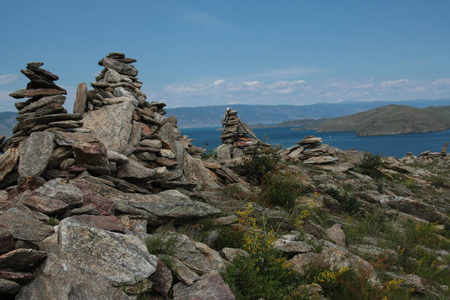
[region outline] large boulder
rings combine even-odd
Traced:
[[[104,106],[97,110],[86,113],[83,119],[85,128],[89,128],[93,133],[97,135],[100,140],[105,144],[107,149],[121,153],[121,151],[128,143],[131,134],[133,114],[135,107],[131,102],[123,102],[121,103]]]
[[[60,222],[57,234],[40,243],[41,248],[49,252],[47,260],[39,267],[35,279],[28,285],[22,288],[16,298],[20,300],[43,299],[67,300],[72,299],[132,299],[116,287],[132,285],[147,278],[155,272],[158,259],[154,256],[149,254],[143,242],[134,236],[115,233],[92,227],[74,218],[67,218]]]
[[[234,300],[235,298],[228,285],[223,279],[218,272],[212,271],[208,273],[201,276],[199,280],[192,284],[193,285],[188,286],[180,282],[175,285],[173,289],[174,291],[173,299],[176,300],[194,299],[199,300]]]

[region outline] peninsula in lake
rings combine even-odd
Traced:
[[[417,108],[404,105],[386,105],[368,111],[327,120],[321,123],[316,129],[320,132],[356,131],[356,135],[361,136],[388,135],[433,132],[446,130],[450,128],[450,106],[438,106],[422,108]]]

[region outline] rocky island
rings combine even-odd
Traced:
[[[450,218],[450,158],[446,146],[438,153],[427,151],[417,156],[409,154],[402,158],[383,157],[351,150],[344,151],[322,143],[320,138],[309,136],[288,148],[282,149],[263,144],[232,108],[227,109],[223,119],[222,145],[211,152],[193,146],[189,137],[180,135],[175,116],[166,117],[165,103],[146,100],[133,59],[114,51],[99,61],[101,72],[89,89],[84,82],[79,85],[72,115],[64,109],[65,91],[54,83],[59,77],[42,68],[43,63],[29,63],[22,73],[31,80],[26,89],[11,93],[12,97],[26,100],[16,104],[19,114],[11,137],[0,143],[0,298],[21,300],[41,299],[205,299],[445,299],[450,297]]]

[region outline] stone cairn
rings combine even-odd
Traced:
[[[62,105],[64,104],[66,97],[61,95],[67,94],[66,90],[53,83],[60,77],[40,67],[45,63],[39,62],[32,62],[27,64],[26,69],[20,71],[31,80],[27,85],[26,89],[21,89],[10,94],[14,99],[30,98],[23,102],[17,102],[15,105],[18,110],[19,116],[16,118],[18,122],[13,129],[13,135],[0,145],[0,152],[4,152],[11,148],[16,147],[19,143],[27,138],[30,134],[34,132],[58,130],[65,131],[82,126],[82,115],[78,114],[68,114]]]
[[[260,141],[246,123],[242,122],[237,115],[237,111],[227,108],[224,114],[222,119],[222,123],[223,131],[221,137],[222,145],[216,149],[217,156],[219,160],[225,160],[235,158],[243,157],[246,151],[249,147],[257,145]]]
[[[288,160],[297,161],[301,161],[307,164],[326,164],[333,163],[338,160],[337,153],[337,149],[326,144],[322,144],[322,138],[318,137],[310,136],[306,136],[301,142],[297,142],[295,146],[285,149],[283,149],[280,153],[281,156]]]
[[[57,245],[47,248],[39,243],[59,229],[52,227],[57,219],[64,224],[73,223],[78,229],[80,221],[95,228],[125,234],[136,233],[146,233],[148,226],[158,226],[169,220],[190,220],[216,215],[221,211],[205,203],[194,201],[176,189],[182,189],[188,194],[200,184],[204,187],[217,187],[216,179],[195,155],[202,152],[191,145],[188,137],[182,137],[176,125],[176,117],[165,117],[164,103],[147,102],[136,77],[138,71],[129,64],[135,61],[120,53],[111,53],[99,63],[106,68],[92,85],[95,89],[88,92],[86,83],[79,85],[74,106],[74,114],[68,114],[63,107],[66,91],[52,83],[59,77],[39,67],[43,63],[29,63],[26,70],[21,70],[31,81],[26,90],[20,90],[10,95],[16,98],[32,97],[28,101],[15,103],[20,115],[12,137],[3,143],[0,158],[0,299],[5,294],[14,295],[40,273],[36,271],[40,263],[47,258],[47,252],[62,248]],[[113,266],[113,273],[128,274],[128,270],[122,272],[115,269],[117,265],[123,265],[123,257],[136,256],[136,249],[146,247],[140,242],[132,251],[119,256],[122,263],[101,261],[102,265]],[[62,272],[51,270],[55,276],[50,279],[55,288],[54,293],[61,292],[61,286],[68,286],[65,276],[58,277]],[[83,233],[66,244],[73,244],[76,255],[83,246],[86,237]],[[52,293],[45,290],[41,296],[35,296],[39,287],[48,285],[42,283],[38,279],[35,286],[29,286],[29,292],[33,297],[44,298]],[[117,234],[113,241],[104,243],[105,248],[111,246],[109,251],[117,251]],[[141,276],[141,267],[131,267],[140,279],[147,278],[154,270]],[[72,264],[71,260],[49,264],[58,267]],[[31,299],[29,295],[21,291],[17,299]],[[146,258],[139,261],[139,266],[148,262],[148,252]],[[78,280],[92,284],[82,275]],[[131,285],[136,282],[136,277],[131,275],[130,280]],[[54,299],[68,298],[59,294]],[[88,246],[87,257],[93,251]],[[113,296],[104,296],[109,299],[120,299]],[[128,239],[122,242],[127,245],[132,240]]]

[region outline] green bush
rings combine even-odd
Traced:
[[[298,178],[284,174],[269,174],[264,177],[261,194],[259,197],[262,202],[271,206],[277,206],[288,209],[292,209],[295,205],[297,199],[302,195],[308,193],[313,192],[313,188],[310,186],[303,185]]]
[[[353,214],[359,213],[362,207],[362,202],[355,194],[351,189],[347,188],[343,191],[339,191],[339,190],[334,188],[326,189],[326,193],[335,199],[338,200],[342,207],[344,211]]]
[[[281,159],[278,147],[273,147],[262,144],[259,144],[253,148],[250,156],[245,158],[243,164],[240,168],[240,173],[246,177],[249,183],[256,185],[261,185],[267,173],[271,172],[277,169]]]
[[[361,173],[369,176],[375,179],[379,179],[383,177],[383,173],[381,172],[381,168],[383,168],[384,164],[382,160],[382,154],[379,154],[375,155],[370,152],[363,152],[363,157],[360,164],[359,163],[358,167]]]

